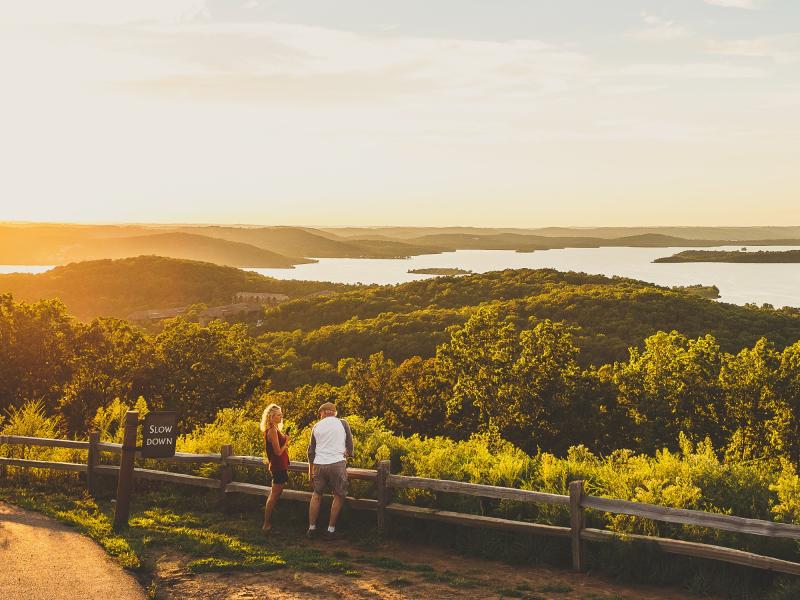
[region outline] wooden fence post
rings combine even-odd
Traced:
[[[570,510],[571,546],[573,571],[580,572],[585,571],[585,544],[581,539],[581,533],[585,526],[585,511],[581,506],[581,502],[584,495],[584,482],[580,480],[569,482]]]
[[[5,464],[0,464],[0,479],[5,479],[7,476],[7,469]],[[0,445],[4,444],[5,442],[5,436],[0,435]],[[9,456],[11,447],[9,444]]]
[[[95,496],[96,492],[94,468],[98,462],[98,450],[97,445],[99,441],[99,432],[93,431],[89,433],[89,444],[87,460],[87,465],[86,480],[87,490],[90,495]]]
[[[384,460],[379,462],[377,466],[376,489],[376,494],[378,502],[377,509],[377,527],[379,536],[384,534],[386,523],[386,517],[385,508],[388,503],[389,497],[389,488],[386,487],[387,478],[390,473],[390,460]]]
[[[222,495],[223,506],[227,511],[229,495],[225,492],[227,485],[233,481],[233,465],[227,462],[227,458],[232,455],[232,445],[226,444],[221,446],[220,451],[222,458],[222,466],[220,470],[220,488]]]
[[[121,460],[118,481],[116,502],[113,527],[117,530],[128,526],[129,515],[137,437],[138,423],[138,411],[127,411],[125,416]]]

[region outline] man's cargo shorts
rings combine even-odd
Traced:
[[[335,495],[346,496],[348,488],[348,479],[346,469],[346,461],[329,464],[314,464],[313,489],[314,493],[323,494],[329,487]]]

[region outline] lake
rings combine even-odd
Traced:
[[[405,259],[364,259],[322,258],[316,263],[300,265],[292,269],[253,268],[249,270],[280,279],[298,279],[353,283],[395,284],[436,276],[409,274],[408,269],[435,268],[463,268],[477,273],[512,268],[552,268],[563,271],[575,271],[633,278],[666,286],[701,284],[719,286],[721,301],[739,304],[750,303],[800,307],[800,264],[668,263],[652,264],[654,258],[664,257],[689,248],[677,247],[671,248],[595,247],[545,250],[527,253],[500,250],[461,250],[439,254],[418,256]],[[14,266],[0,265],[0,273],[20,272],[39,273],[48,270],[48,266]],[[703,249],[738,250],[738,245]],[[769,247],[769,250],[789,250],[798,247]]]
[[[652,263],[654,259],[692,248],[658,248],[602,247],[598,248],[572,248],[545,250],[528,253],[500,250],[461,250],[439,254],[417,256],[406,259],[357,259],[321,258],[318,263],[299,265],[293,269],[248,269],[266,275],[283,279],[299,279],[354,283],[394,284],[436,276],[409,274],[408,269],[433,268],[460,268],[479,273],[510,268],[552,268],[562,271],[572,271],[628,277],[667,286],[700,284],[715,285],[720,289],[721,301],[739,304],[750,303],[800,307],[800,264],[670,263]],[[705,249],[740,250],[739,245]],[[769,247],[769,250],[789,250],[797,247]]]

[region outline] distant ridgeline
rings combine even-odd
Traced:
[[[770,251],[714,251],[686,250],[667,257],[655,259],[653,263],[672,263],[705,262],[748,263],[800,263],[800,250]]]
[[[147,255],[196,260],[237,267],[288,268],[320,258],[398,258],[463,249],[508,250],[523,252],[555,248],[620,246],[637,247],[707,247],[725,245],[800,245],[800,227],[766,228],[604,228],[582,229],[558,228],[532,229],[460,228],[356,228],[318,229],[298,227],[196,226],[150,225],[0,224],[0,265],[61,265],[74,262],[107,258],[114,259]]]

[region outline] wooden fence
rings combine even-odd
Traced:
[[[388,515],[439,521],[460,525],[570,538],[573,568],[578,571],[585,569],[585,543],[615,541],[649,543],[668,553],[715,560],[800,576],[800,564],[731,548],[702,543],[589,528],[585,527],[587,510],[635,516],[659,521],[740,533],[800,540],[800,526],[712,513],[597,497],[585,494],[582,480],[569,483],[569,496],[511,488],[391,474],[388,461],[381,461],[375,469],[347,468],[348,478],[376,482],[376,499],[347,497],[347,505],[356,509],[376,511],[378,530],[383,532]],[[392,490],[410,488],[521,502],[562,506],[570,512],[570,527],[558,526],[412,506],[392,501]],[[219,479],[141,468],[134,468],[133,478],[161,481],[217,489],[226,494],[235,492],[265,496],[271,491],[268,486],[234,481],[233,467],[238,465],[264,467],[262,457],[233,455],[230,446],[223,446],[218,454],[176,453],[174,457],[160,460],[181,463],[211,463],[220,465]],[[0,436],[0,444],[78,449],[88,451],[87,464],[33,460],[0,457],[0,474],[8,467],[53,469],[86,473],[87,487],[94,494],[96,475],[118,475],[121,466],[98,464],[99,452],[122,453],[122,444],[100,442],[96,434],[91,434],[89,442],[15,436]],[[311,492],[285,489],[282,498],[309,502]],[[292,461],[289,471],[307,472],[308,464]]]

